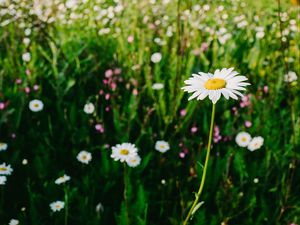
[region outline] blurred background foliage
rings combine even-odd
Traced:
[[[210,102],[187,101],[187,96],[180,89],[184,82],[194,71],[213,72],[216,68],[232,67],[249,78],[251,85],[247,91],[251,105],[241,108],[239,101],[220,101],[217,106],[216,122],[223,139],[213,145],[207,180],[202,198],[205,203],[196,213],[193,224],[292,224],[300,221],[300,189],[299,152],[300,130],[299,105],[299,81],[285,82],[285,74],[293,70],[299,77],[299,7],[283,0],[279,8],[276,1],[205,1],[185,0],[181,1],[153,0],[130,1],[90,0],[58,0],[54,1],[0,0],[0,102],[4,104],[0,112],[0,141],[8,144],[8,150],[0,153],[0,162],[11,164],[14,170],[6,185],[0,186],[0,224],[7,224],[12,217],[27,225],[68,224],[72,225],[117,224],[127,224],[124,197],[123,165],[110,159],[110,146],[124,142],[136,143],[142,158],[141,166],[129,169],[127,193],[130,224],[179,225],[193,199],[193,192],[197,189],[202,172],[199,163],[204,161],[210,117]],[[233,139],[240,130],[265,138],[264,146],[259,150],[252,152],[238,147]],[[50,202],[67,199],[68,212],[52,213],[49,207]],[[76,154],[84,149],[92,153],[93,158],[90,164],[84,165],[76,160]],[[171,150],[163,154],[153,150],[156,140],[164,140],[170,143]],[[44,110],[34,114],[27,106],[32,99],[40,99],[44,104]],[[55,179],[65,173],[71,176],[71,181],[62,187],[55,184]],[[93,103],[96,108],[94,114],[88,115],[82,109],[87,102]],[[161,54],[162,59],[154,63],[150,56],[157,52]],[[163,90],[156,90],[152,88],[154,83],[164,84]],[[95,124],[101,124],[105,131],[100,134],[95,128]],[[253,126],[245,128],[244,121],[251,121]],[[25,53],[30,53],[30,59],[23,58]],[[24,159],[28,159],[28,164],[24,165]]]

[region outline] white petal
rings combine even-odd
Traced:
[[[221,89],[221,92],[226,99],[228,100],[229,99],[229,95],[226,89],[222,88],[224,89]]]
[[[203,92],[198,96],[197,100],[202,100],[208,96],[209,92],[205,90],[203,90]]]
[[[200,94],[201,94],[201,91],[196,91],[193,95],[188,98],[188,102],[189,101],[195,98]]]

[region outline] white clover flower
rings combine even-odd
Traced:
[[[220,98],[222,94],[228,101],[229,97],[230,97],[236,100],[238,99],[238,96],[243,97],[243,95],[239,92],[242,90],[246,90],[245,87],[251,84],[244,82],[248,80],[245,76],[235,76],[239,73],[233,70],[235,69],[233,68],[228,69],[224,68],[221,70],[217,69],[214,73],[215,74],[199,72],[199,75],[194,73],[192,77],[185,81],[186,86],[182,88],[185,92],[192,93],[194,94],[187,99],[190,100],[197,98],[197,100],[202,100],[207,97],[215,104]]]
[[[247,147],[251,140],[251,135],[249,133],[245,132],[242,132],[238,133],[238,134],[235,139],[236,143],[241,147]]]
[[[30,44],[30,39],[26,37],[26,38],[23,39],[23,42],[26,46]]]
[[[59,185],[64,183],[70,180],[71,179],[70,176],[69,176],[65,174],[64,175],[55,180],[55,184]]]
[[[126,162],[129,167],[133,167],[133,168],[138,166],[139,164],[140,166],[141,161],[141,157],[138,155],[136,155],[132,157],[127,159]]]
[[[262,39],[265,35],[265,32],[263,31],[258,31],[256,34],[256,38],[258,39]]]
[[[161,83],[155,83],[152,85],[152,89],[155,90],[160,90],[164,88],[164,85]]]
[[[151,55],[151,61],[154,63],[159,63],[160,62],[162,58],[162,54],[158,52],[154,53]]]
[[[19,225],[19,220],[13,219],[11,219],[9,223],[9,225]]]
[[[22,57],[23,61],[25,62],[29,62],[31,59],[31,54],[28,52],[27,52],[23,54]]]
[[[155,146],[155,150],[160,151],[158,152],[164,153],[170,149],[169,143],[165,141],[161,140],[157,141],[156,140]]]
[[[284,76],[284,81],[287,82],[291,83],[292,82],[297,80],[298,78],[296,73],[292,71],[289,71],[287,75],[286,73]]]
[[[261,148],[264,142],[264,139],[260,136],[256,137],[254,137],[248,145],[248,149],[249,151],[253,151],[257,150]]]
[[[80,152],[79,153],[77,156],[77,160],[82,163],[87,164],[92,160],[92,156],[91,153],[84,150]]]
[[[61,211],[61,209],[63,209],[65,205],[66,204],[62,201],[56,201],[52,203],[51,202],[50,207],[53,212]]]
[[[7,150],[8,146],[8,144],[6,143],[0,142],[0,151],[4,151]]]
[[[44,106],[43,102],[37,99],[35,99],[29,102],[29,109],[33,112],[37,112],[42,111]]]
[[[6,163],[2,163],[1,165],[0,163],[0,175],[12,175],[10,174],[14,171],[13,170],[10,165],[6,165]]]
[[[122,162],[126,161],[126,162],[132,158],[137,156],[137,154],[138,150],[134,144],[128,143],[124,143],[120,144],[116,144],[118,145],[112,147],[112,151],[111,158],[112,158],[116,161],[118,161]]]
[[[0,185],[5,185],[7,180],[6,176],[0,176]]]
[[[94,104],[92,103],[89,103],[85,104],[84,108],[84,112],[87,114],[92,114],[94,112],[95,108]]]

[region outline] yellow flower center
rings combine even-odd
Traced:
[[[247,140],[247,138],[246,137],[242,137],[241,141],[242,140],[244,142],[248,141]]]
[[[128,155],[129,153],[130,152],[126,149],[121,149],[120,152],[121,155]]]
[[[39,106],[38,102],[37,104],[36,102],[34,105],[35,108],[38,108]]]
[[[0,167],[0,171],[7,171],[7,168],[3,167]]]
[[[4,143],[0,143],[0,147],[3,147],[5,144]]]
[[[166,147],[163,145],[158,146],[162,149]]]
[[[205,84],[204,85],[205,88],[209,90],[215,90],[223,88],[226,86],[226,81],[223,79],[217,78],[214,78],[207,80]]]

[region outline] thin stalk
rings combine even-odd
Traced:
[[[128,224],[130,224],[129,217],[128,202],[127,194],[128,180],[127,166],[125,162],[123,163],[124,167],[124,191],[123,195],[125,204],[126,216],[126,224],[130,225]]]
[[[65,185],[64,190],[64,192],[65,196],[64,195],[65,207],[65,212],[64,225],[68,225],[68,213],[69,209],[68,198],[68,189]]]
[[[213,104],[212,109],[211,119],[210,128],[209,134],[207,151],[206,156],[205,162],[202,175],[200,186],[195,199],[188,213],[188,214],[183,223],[183,225],[187,225],[198,202],[201,194],[202,193],[205,181],[208,164],[210,154],[212,138],[213,128],[214,124],[215,110],[215,104]]]

